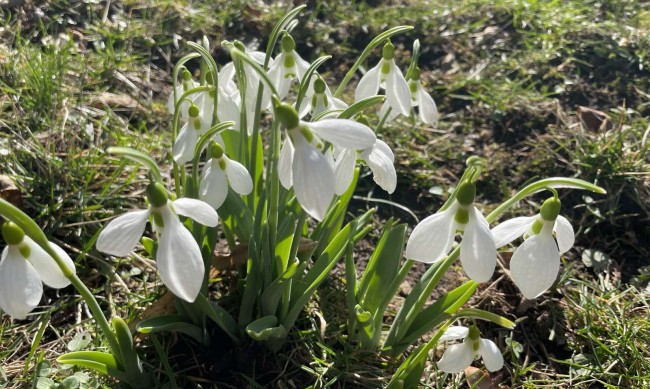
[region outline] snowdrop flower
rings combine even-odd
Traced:
[[[355,95],[355,101],[359,101],[365,98],[377,95],[379,88],[384,88],[386,92],[387,107],[391,107],[391,114],[400,114],[408,116],[411,108],[411,96],[408,85],[401,71],[394,62],[394,47],[389,40],[383,48],[381,61],[373,68],[367,71],[358,84]]]
[[[492,230],[497,248],[506,245],[518,237],[523,235],[526,239],[514,252],[510,262],[510,269],[513,280],[526,298],[533,299],[548,290],[555,281],[559,272],[560,262],[560,255],[566,252],[573,246],[575,238],[574,231],[569,221],[559,214],[561,203],[558,198],[553,197],[546,200],[541,207],[538,215],[527,217],[518,217],[500,224]]]
[[[99,251],[116,256],[125,256],[132,252],[143,234],[147,221],[152,218],[152,225],[159,237],[156,257],[157,267],[163,283],[177,296],[188,302],[193,302],[199,293],[204,275],[204,265],[199,246],[190,232],[179,219],[178,215],[186,216],[204,225],[212,227],[216,226],[218,222],[218,215],[211,206],[200,200],[185,198],[169,201],[166,189],[158,182],[147,185],[147,195],[150,205],[148,209],[130,212],[120,216],[110,222],[99,235],[96,246]]]
[[[470,278],[478,282],[486,282],[492,277],[496,264],[496,247],[488,224],[484,217],[473,204],[476,192],[476,184],[469,182],[463,182],[457,189],[456,201],[446,210],[427,217],[415,227],[408,241],[405,254],[407,258],[427,263],[434,263],[444,258],[452,247],[455,235],[460,230],[462,237],[460,248],[460,260],[465,271]]]
[[[435,103],[432,97],[424,90],[420,81],[420,69],[416,66],[408,76],[409,76],[408,84],[411,96],[411,107],[418,107],[418,117],[421,122],[428,124],[434,127],[438,127],[439,114]]]
[[[235,192],[241,195],[247,195],[251,193],[253,189],[253,183],[249,173],[243,165],[236,161],[230,159],[225,155],[221,145],[213,141],[210,147],[210,158],[205,165],[203,172],[203,176],[199,191],[200,198],[216,209],[220,208],[227,196],[229,184]]]
[[[309,113],[313,117],[325,111],[333,109],[344,109],[349,108],[347,104],[338,98],[334,98],[329,88],[320,75],[315,75],[316,79],[310,82],[310,84],[298,110],[300,119]]]
[[[482,357],[485,365],[488,370],[493,372],[501,369],[504,363],[504,359],[495,343],[491,340],[480,338],[480,333],[476,325],[469,328],[462,326],[453,326],[448,328],[439,341],[447,341],[451,340],[464,339],[463,343],[450,345],[445,351],[441,359],[437,364],[440,370],[447,373],[460,373],[470,366],[472,362],[475,358]]]
[[[174,99],[178,99],[186,92],[200,85],[192,80],[192,76],[190,72],[184,67],[181,72],[182,83],[177,85],[175,89],[168,98],[167,103],[167,108],[169,113],[173,115],[175,111],[175,105],[178,101]],[[185,101],[181,106],[181,118],[184,120],[188,120],[188,110],[190,106],[190,101]],[[191,95],[189,100],[194,100],[196,97],[196,95]]]
[[[300,121],[294,108],[287,104],[276,101],[275,114],[286,129],[286,137],[283,143],[278,166],[279,178],[282,185],[287,189],[294,188],[295,195],[304,210],[317,220],[323,220],[330,203],[335,193],[335,178],[332,164],[323,153],[324,140],[343,149],[365,149],[372,146],[376,141],[375,134],[369,127],[351,120],[343,119],[329,119],[312,123]]]
[[[363,160],[370,168],[373,173],[373,179],[380,187],[389,193],[393,193],[396,187],[397,179],[394,163],[394,154],[388,145],[378,138],[372,147],[359,151],[351,149],[337,150],[339,151],[335,160],[335,165],[334,169],[336,182],[335,191],[336,195],[341,195],[347,191],[354,177],[354,170],[357,158]]]
[[[211,126],[211,119],[207,119],[203,116],[201,111],[198,106],[192,103],[188,110],[190,120],[182,126],[177,137],[172,149],[174,160],[179,164],[183,164],[193,159],[196,146],[201,136],[209,130]],[[213,138],[218,142],[223,144],[222,136],[217,135]]]
[[[64,288],[71,283],[66,277],[53,258],[37,244],[25,234],[23,230],[12,222],[5,222],[2,227],[2,233],[7,244],[2,253],[0,264],[0,308],[11,316],[21,320],[26,318],[27,314],[37,306],[41,299],[43,291],[43,283],[53,288]],[[60,258],[71,272],[75,272],[75,266],[71,258],[57,245],[49,243],[50,247],[57,252]]]
[[[268,72],[269,77],[273,82],[278,92],[278,97],[283,100],[288,94],[291,84],[294,79],[301,81],[306,71],[310,67],[309,63],[301,58],[295,51],[296,46],[292,37],[286,32],[281,41],[282,52],[275,58],[273,63]]]

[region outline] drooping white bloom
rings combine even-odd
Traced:
[[[526,298],[533,299],[548,290],[555,281],[559,272],[560,262],[560,255],[566,252],[573,246],[575,239],[574,231],[569,221],[559,214],[560,202],[557,198],[550,198],[544,202],[538,215],[527,217],[518,217],[507,221],[495,227],[492,231],[497,248],[501,247],[511,242],[520,236],[527,236],[526,240],[515,250],[510,262],[510,269],[513,280]]]
[[[344,109],[349,108],[347,104],[341,100],[333,96],[329,88],[323,79],[318,75],[314,75],[311,80],[308,88],[298,110],[300,119],[309,113],[313,117],[325,111],[333,109]]]
[[[189,231],[179,219],[178,215],[187,216],[199,223],[212,227],[216,226],[218,222],[218,215],[212,207],[203,201],[187,198],[170,201],[164,188],[160,183],[152,183],[147,188],[147,193],[150,203],[149,209],[130,212],[120,216],[111,221],[99,235],[96,246],[99,251],[116,256],[125,256],[132,252],[143,234],[148,220],[152,216],[154,229],[159,236],[156,257],[157,267],[162,281],[175,295],[189,302],[193,302],[199,293],[203,279],[205,270],[200,248]]]
[[[193,80],[190,72],[185,68],[181,71],[182,83],[178,84],[177,85],[168,98],[167,103],[167,108],[169,113],[173,115],[175,111],[175,106],[177,102],[181,97],[184,93],[200,85]],[[188,110],[190,106],[190,102],[196,99],[197,95],[192,94],[190,97],[190,101],[186,101],[181,104],[181,110],[180,115],[183,120],[188,120]]]
[[[295,43],[292,37],[287,33],[282,38],[281,42],[282,52],[275,58],[273,63],[268,72],[269,77],[274,83],[280,99],[284,99],[287,95],[294,79],[301,81],[310,65],[307,61],[303,60],[295,51]]]
[[[338,153],[335,159],[335,168],[334,168],[336,183],[335,191],[337,195],[341,195],[346,192],[352,182],[357,158],[363,160],[370,168],[373,173],[373,179],[380,187],[389,193],[393,193],[396,187],[397,181],[397,177],[394,165],[394,154],[388,145],[378,138],[372,147],[359,151],[351,149],[337,150]]]
[[[407,243],[405,254],[407,258],[427,263],[434,263],[444,258],[452,247],[456,233],[460,230],[462,237],[460,248],[460,259],[464,270],[471,279],[478,282],[486,282],[492,277],[496,264],[496,247],[487,222],[481,213],[473,204],[476,189],[474,183],[464,182],[457,189],[457,198],[451,206],[444,211],[431,215],[420,222],[414,229]]]
[[[401,71],[394,62],[394,48],[389,40],[384,47],[382,53],[382,58],[378,64],[373,68],[367,71],[358,84],[355,95],[355,101],[359,101],[365,98],[377,95],[378,91],[380,87],[385,89],[387,106],[391,108],[391,114],[395,115],[400,114],[408,116],[411,108],[411,97],[408,85]]]
[[[324,140],[343,149],[365,149],[372,146],[376,140],[375,134],[369,127],[351,120],[343,119],[329,119],[312,123],[300,121],[294,108],[286,104],[280,104],[275,107],[276,115],[282,122],[287,131],[287,135],[283,143],[278,166],[279,179],[282,185],[287,189],[293,188],[297,199],[305,211],[317,220],[323,220],[335,192],[335,178],[332,164],[323,153]]]
[[[210,129],[210,124],[201,113],[199,107],[193,104],[188,108],[189,116],[189,120],[181,127],[172,149],[173,153],[174,159],[178,164],[183,164],[193,159],[196,146],[200,137]]]
[[[445,351],[441,359],[437,364],[440,370],[447,373],[460,373],[470,366],[472,362],[475,358],[482,357],[484,363],[487,369],[492,372],[500,370],[503,366],[504,360],[498,348],[494,342],[488,339],[480,338],[480,334],[478,328],[474,326],[469,328],[462,326],[453,326],[448,328],[439,341],[447,341],[460,339],[464,339],[463,343],[450,345]]]
[[[6,222],[2,228],[3,235],[7,245],[2,252],[0,263],[0,308],[11,316],[21,320],[26,318],[27,314],[33,310],[41,300],[43,289],[43,283],[53,288],[64,288],[71,283],[66,277],[53,258],[29,237],[24,234],[23,230],[14,223]],[[75,273],[75,266],[72,260],[63,249],[53,243],[49,243],[50,247],[55,251],[70,271]]]
[[[210,153],[211,157],[206,163],[203,172],[202,180],[199,192],[202,199],[216,209],[220,208],[227,196],[229,186],[237,193],[241,195],[247,195],[251,193],[253,189],[253,183],[249,173],[241,163],[231,160],[224,154],[222,146],[215,142],[211,145]]]
[[[420,70],[416,66],[409,76],[408,84],[411,95],[411,107],[418,107],[418,117],[421,122],[426,123],[434,127],[437,127],[439,118],[437,107],[433,99],[423,88],[420,79]]]

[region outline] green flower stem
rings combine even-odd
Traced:
[[[177,89],[176,91],[178,80],[178,76],[185,63],[190,60],[196,58],[201,55],[197,53],[191,53],[181,58],[175,66],[173,70],[173,86],[174,102],[178,101]]]
[[[335,92],[333,97],[339,98],[342,94],[345,88],[354,75],[356,71],[364,60],[365,60],[375,47],[394,35],[408,31],[414,28],[411,26],[396,26],[380,34],[371,41],[358,58],[350,69],[346,74],[343,80]]]
[[[213,117],[211,125],[219,124],[218,111],[217,109],[218,105],[218,71],[216,63],[214,59],[207,49],[201,45],[194,42],[187,42],[187,45],[199,53],[207,65],[212,75],[212,80],[214,88],[214,102]]]
[[[600,194],[606,194],[606,191],[602,188],[598,186],[579,179],[558,177],[554,177],[552,178],[542,179],[527,186],[522,189],[513,196],[504,202],[489,214],[486,217],[486,221],[490,223],[497,219],[502,214],[516,203],[529,195],[545,189],[564,188],[581,189],[588,190]]]
[[[79,277],[70,269],[67,266],[59,256],[57,252],[48,245],[44,245],[38,244],[54,259],[58,266],[62,271],[64,275],[72,284],[84,300],[92,313],[94,318],[102,331],[112,353],[121,366],[123,363],[120,346],[116,336],[106,318],[100,306],[92,293]]]

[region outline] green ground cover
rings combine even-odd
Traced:
[[[493,384],[512,387],[644,387],[650,385],[647,267],[650,248],[650,172],[647,152],[650,129],[650,8],[642,1],[602,1],[466,0],[433,2],[419,1],[309,2],[294,33],[298,52],[309,61],[328,53],[334,58],[324,65],[326,77],[339,80],[371,38],[391,27],[408,23],[416,29],[393,40],[401,68],[407,67],[413,38],[421,41],[420,67],[428,88],[442,116],[437,130],[400,119],[377,134],[395,150],[399,189],[392,197],[376,190],[370,177],[363,177],[353,207],[360,211],[378,205],[377,224],[395,216],[414,226],[416,222],[406,208],[421,219],[438,209],[461,174],[466,157],[477,154],[489,161],[478,193],[487,210],[525,184],[551,174],[580,178],[606,188],[608,196],[571,192],[563,198],[565,214],[577,229],[577,244],[563,260],[563,276],[552,291],[533,302],[523,301],[509,279],[498,272],[491,283],[482,286],[470,304],[512,318],[523,317],[514,331],[486,330],[505,352],[507,367],[490,377]],[[109,260],[93,248],[97,234],[108,218],[138,206],[147,176],[104,152],[107,146],[127,146],[151,153],[162,165],[168,160],[170,119],[164,104],[171,90],[171,69],[188,50],[182,43],[208,36],[220,65],[230,60],[220,41],[237,39],[263,49],[272,26],[291,7],[288,3],[240,2],[108,1],[56,1],[40,4],[30,1],[0,5],[0,173],[9,180],[0,184],[1,196],[12,199],[76,260],[78,274],[105,303],[105,308],[132,319],[160,295],[148,259]],[[244,355],[217,356],[166,336],[144,345],[152,365],[169,363],[186,372],[186,383],[229,387],[381,387],[397,366],[346,346],[344,329],[328,327],[324,318],[344,316],[340,286],[345,277],[337,273],[319,291],[286,346],[276,355],[257,347]],[[73,375],[91,387],[112,387],[102,377],[45,363],[81,344],[94,329],[80,298],[57,299],[57,291],[49,290],[36,314],[25,321],[13,321],[5,315],[0,322],[0,387],[29,387],[37,381],[62,383]],[[466,381],[443,376],[431,363],[422,382],[429,387],[462,387]],[[369,254],[382,231],[376,230],[367,241]],[[516,211],[533,210],[540,204],[530,200]],[[448,288],[458,285],[462,271],[448,280]],[[157,349],[164,349],[170,361],[159,360]]]

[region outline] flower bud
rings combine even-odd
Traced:
[[[288,129],[292,129],[298,127],[299,123],[299,117],[297,111],[290,105],[285,103],[275,104],[274,100],[275,110],[275,114],[278,119],[284,127]]]
[[[542,205],[540,209],[540,214],[545,221],[555,221],[559,215],[561,207],[561,203],[559,199],[555,197],[553,197],[546,200]]]
[[[187,68],[183,67],[181,71],[181,76],[184,82],[185,81],[190,81],[192,77],[191,73],[189,72]]]
[[[209,154],[209,158],[216,159],[217,159],[222,157],[224,153],[222,146],[218,143],[216,141],[212,140],[210,145]]]
[[[315,80],[314,85],[314,92],[318,94],[322,94],[325,93],[326,87],[326,85],[323,79],[320,76]]]
[[[382,50],[382,55],[383,59],[388,60],[390,60],[394,58],[394,47],[390,40],[388,40],[386,44],[384,46]]]
[[[468,206],[473,203],[476,195],[476,184],[469,182],[463,182],[457,189],[457,194],[456,198],[459,203],[464,206]]]
[[[16,245],[20,244],[23,240],[25,236],[24,232],[19,226],[12,222],[6,221],[2,226],[2,234],[7,244],[12,245]]]
[[[295,42],[293,39],[290,34],[287,33],[283,35],[281,42],[282,51],[287,53],[292,51],[295,50],[296,44],[295,46]]]
[[[151,205],[156,208],[161,207],[167,204],[168,198],[167,192],[163,185],[159,182],[152,182],[147,186],[146,191],[147,197]]]

